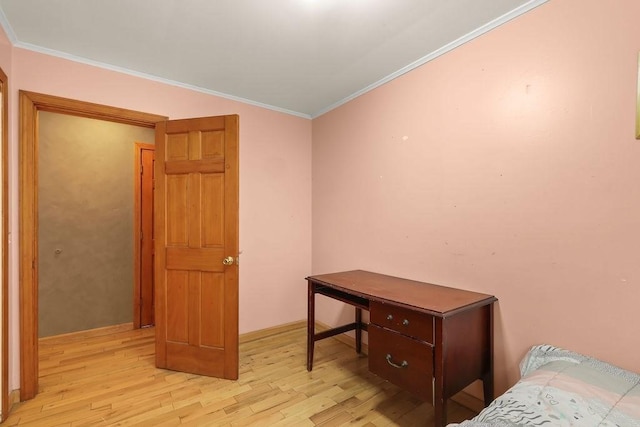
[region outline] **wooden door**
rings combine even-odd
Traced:
[[[134,192],[135,196],[134,258],[135,268],[134,301],[134,328],[154,326],[154,232],[153,228],[154,208],[153,204],[154,182],[154,168],[155,146],[151,144],[135,143],[135,175],[136,179]]]
[[[238,204],[239,200],[238,127],[238,115],[224,116],[159,122],[156,128],[155,256],[156,310],[156,367],[232,379],[238,378]]]

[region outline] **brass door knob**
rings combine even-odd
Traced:
[[[224,258],[222,262],[223,264],[228,266],[229,265],[233,265],[234,263],[234,258],[231,256],[227,256],[229,257]]]

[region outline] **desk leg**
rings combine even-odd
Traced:
[[[494,389],[493,380],[493,372],[484,376],[482,380],[483,382],[484,405],[486,407],[490,405],[493,400]]]
[[[443,319],[439,317],[435,317],[434,356],[434,394],[433,398],[434,412],[434,427],[443,427],[446,425],[447,403],[447,398],[444,393],[444,330]]]
[[[356,325],[355,330],[356,348],[356,352],[360,355],[362,348],[362,309],[355,307],[355,321]]]
[[[482,378],[483,382],[484,405],[487,406],[493,401],[494,395],[494,361],[493,348],[494,344],[493,331],[493,320],[494,314],[493,303],[486,308],[488,311],[488,319],[487,324],[488,332],[487,330],[488,340],[488,347],[485,351],[485,357],[487,358],[488,370]]]
[[[308,281],[308,314],[307,337],[307,370],[311,371],[313,367],[314,348],[315,336],[315,285],[310,281]]]
[[[443,427],[447,425],[446,421],[447,405],[447,401],[445,398],[440,404],[436,403],[434,410],[434,426],[439,427]]]

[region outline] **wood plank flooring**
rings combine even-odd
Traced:
[[[154,368],[154,332],[153,328],[132,330],[130,324],[117,327],[47,338],[40,340],[40,391],[35,399],[15,405],[4,426],[122,426],[126,425],[159,426],[417,426],[432,425],[433,410],[431,406],[368,372],[366,356],[357,355],[353,348],[333,338],[316,343],[314,371],[306,372],[306,329],[302,327],[240,344],[240,378],[235,382]],[[474,412],[450,400],[447,421],[455,422],[475,416]]]

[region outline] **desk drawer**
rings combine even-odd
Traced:
[[[372,301],[370,304],[370,321],[375,324],[398,332],[428,343],[433,344],[433,316],[417,311],[379,302]]]
[[[370,324],[369,329],[369,370],[383,378],[429,402],[433,402],[433,346],[423,343],[389,330]]]

